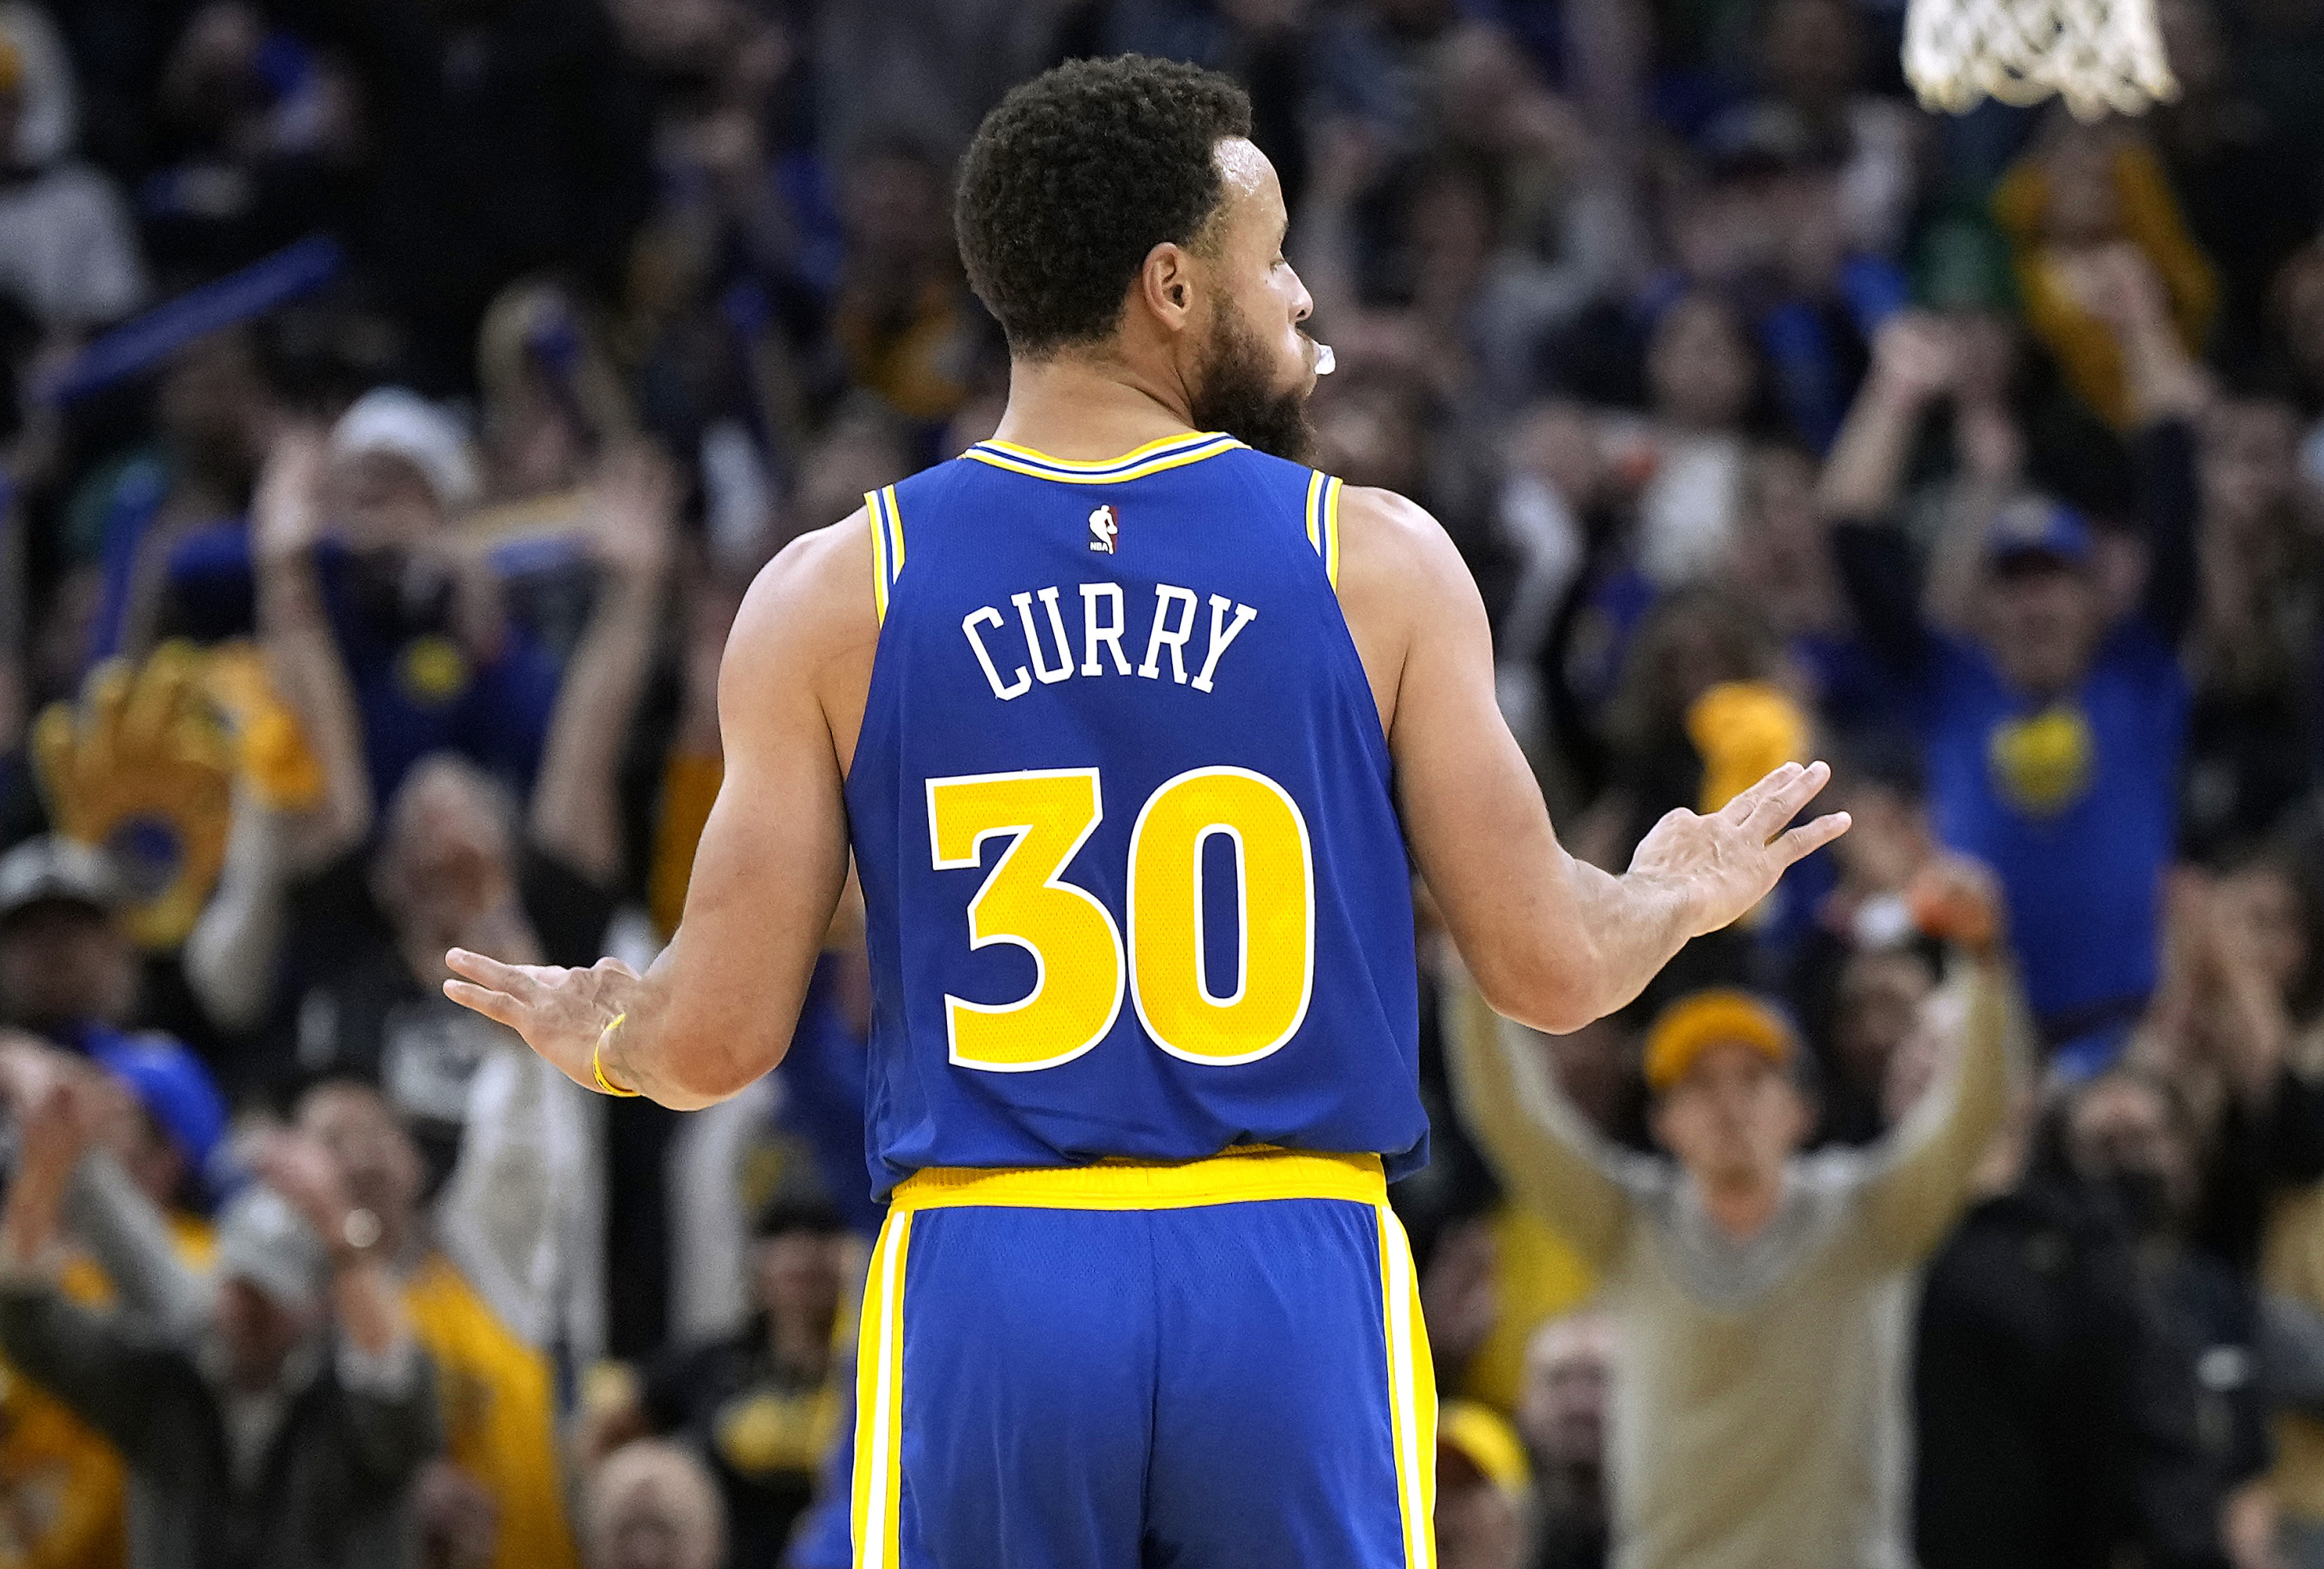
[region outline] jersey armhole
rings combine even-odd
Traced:
[[[863,493],[872,541],[873,592],[876,621],[883,625],[893,585],[900,575],[905,557],[904,534],[893,485],[876,491]]]
[[[1323,564],[1328,581],[1336,593],[1339,565],[1340,499],[1343,489],[1342,480],[1312,470],[1305,500],[1305,524],[1307,539]]]

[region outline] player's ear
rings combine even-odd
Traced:
[[[1191,318],[1196,293],[1190,254],[1184,247],[1173,242],[1163,242],[1152,247],[1139,271],[1137,288],[1143,304],[1166,328],[1175,331],[1184,328]]]

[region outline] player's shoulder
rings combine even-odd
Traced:
[[[1466,581],[1469,576],[1454,544],[1443,527],[1425,507],[1397,492],[1384,488],[1350,485],[1341,489],[1337,511],[1341,534],[1342,593],[1346,592],[1351,578],[1377,577],[1385,582],[1418,586],[1443,579]]]
[[[1379,533],[1390,541],[1410,547],[1427,548],[1438,542],[1451,543],[1441,524],[1424,506],[1399,493],[1381,487],[1345,485],[1341,492],[1340,510],[1344,527]]]
[[[739,608],[728,651],[729,660],[751,658],[761,651],[810,649],[820,643],[832,651],[862,639],[876,640],[878,628],[873,598],[872,539],[869,506],[860,506],[838,522],[803,533],[787,543],[756,575]]]
[[[835,585],[852,567],[867,559],[871,547],[871,515],[868,506],[859,506],[837,522],[799,534],[782,547],[757,575],[744,601],[789,601]]]

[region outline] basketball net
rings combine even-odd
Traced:
[[[1927,108],[1964,114],[1986,96],[2023,106],[2058,94],[2080,119],[2095,121],[2109,112],[2137,115],[2155,101],[2175,98],[2178,90],[2163,48],[2153,0],[1911,0],[1903,53],[1904,70]]]

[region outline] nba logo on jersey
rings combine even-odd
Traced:
[[[1114,506],[1109,504],[1097,507],[1089,513],[1088,522],[1092,537],[1089,546],[1090,550],[1111,554],[1116,553],[1120,524],[1119,513]]]

